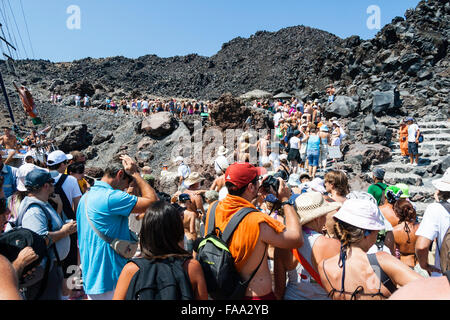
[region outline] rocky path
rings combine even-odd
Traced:
[[[440,175],[449,165],[450,133],[450,121],[432,121],[422,122],[419,120],[418,125],[424,136],[424,142],[419,145],[419,166],[414,166],[409,164],[409,158],[405,158],[401,154],[398,136],[398,127],[391,127],[394,131],[393,141],[390,146],[392,151],[392,158],[390,162],[378,166],[385,168],[386,173],[385,178],[386,183],[391,184],[404,183],[410,186],[410,196],[412,200],[416,204],[418,214],[422,215],[428,204],[434,201],[433,195],[435,190],[431,183],[432,180],[437,179]]]

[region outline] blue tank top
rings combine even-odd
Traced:
[[[320,137],[318,136],[310,136],[307,143],[307,151],[316,151],[320,150]]]

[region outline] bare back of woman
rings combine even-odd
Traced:
[[[415,254],[415,245],[417,238],[415,234],[419,226],[419,223],[403,222],[394,227],[393,233],[395,241],[395,245],[398,249],[400,253],[400,260],[409,266],[409,267],[414,268],[417,263],[417,260]],[[407,228],[405,228],[405,224],[407,224]],[[409,229],[409,232],[405,231]]]
[[[343,269],[339,267],[339,255],[326,260],[318,266],[320,273],[325,275],[326,280],[322,282],[328,292],[330,292],[330,297],[335,300],[349,300],[353,299],[362,300],[383,300],[390,296],[389,290],[383,285],[370,264],[366,253],[359,250],[350,250],[353,252],[347,256],[344,283],[344,288],[342,288]]]

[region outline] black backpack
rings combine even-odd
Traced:
[[[197,259],[200,263],[202,267],[210,297],[216,300],[239,300],[243,298],[248,285],[256,273],[264,259],[265,253],[258,266],[247,281],[243,281],[237,271],[234,263],[234,259],[228,248],[228,243],[231,238],[234,231],[245,216],[251,212],[257,212],[257,210],[252,208],[244,208],[235,213],[227,225],[223,233],[220,229],[215,227],[215,212],[219,202],[217,200],[212,206],[209,215],[207,236],[199,243]],[[216,234],[217,229],[219,233],[219,238]]]
[[[440,258],[440,265],[442,273],[444,273],[450,270],[450,228],[448,228],[443,238],[443,240],[441,244],[441,248],[437,247],[438,251],[438,254]],[[447,211],[450,215],[450,204],[447,202],[440,202],[440,203]]]
[[[139,269],[133,277],[129,285],[125,300],[194,300],[193,290],[188,276],[182,265],[187,259],[172,257],[164,259],[157,259],[151,260],[144,258],[138,258],[129,260],[137,265]]]
[[[24,214],[32,206],[37,206],[41,208],[47,217],[48,230],[52,230],[52,223],[47,209],[37,203],[31,203],[17,218],[15,222],[9,222],[13,229],[1,235],[0,236],[0,253],[4,254],[12,263],[15,260],[22,249],[28,246],[32,248],[34,252],[38,255],[38,259],[23,269],[23,275],[34,268],[36,270],[30,275],[32,276],[19,279],[19,288],[38,288],[38,290],[30,290],[31,294],[25,291],[25,296],[27,300],[38,300],[44,292],[47,286],[48,276],[52,262],[51,261],[49,251],[53,249],[59,265],[60,263],[59,256],[54,242],[50,247],[47,247],[45,238],[31,230],[21,227]]]
[[[35,275],[33,275],[33,279],[29,281],[22,279],[19,284],[21,286],[29,286],[36,283],[38,280],[42,279],[43,275],[41,268],[39,266],[44,258],[48,257],[48,251],[45,239],[41,236],[31,230],[19,227],[11,230],[0,235],[0,254],[4,255],[11,263],[16,260],[21,250],[27,247],[31,247],[39,258],[24,268],[23,273],[24,274],[36,267]]]

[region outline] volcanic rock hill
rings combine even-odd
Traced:
[[[116,99],[138,97],[151,95],[215,100],[227,91],[237,96],[256,88],[266,90],[275,94],[282,91],[289,92],[303,98],[325,98],[325,87],[333,82],[340,95],[346,95],[355,99],[354,105],[331,110],[336,114],[346,117],[373,111],[377,114],[388,112],[396,113],[403,100],[403,106],[422,106],[417,112],[430,108],[434,111],[448,106],[450,66],[448,56],[448,40],[450,36],[450,3],[445,0],[420,1],[414,10],[408,10],[404,17],[396,17],[371,40],[362,40],[356,35],[343,40],[330,33],[303,26],[290,27],[275,32],[259,31],[247,39],[239,37],[224,44],[218,53],[210,57],[204,57],[193,54],[181,57],[160,58],[152,54],[135,59],[116,57],[100,59],[88,58],[71,62],[57,63],[40,60],[23,60],[16,63],[17,77],[44,101],[53,90],[65,95],[89,94],[94,104],[103,103],[105,97],[109,96]],[[0,67],[8,84],[12,78],[4,63],[0,63]],[[396,98],[386,97],[386,91]]]

